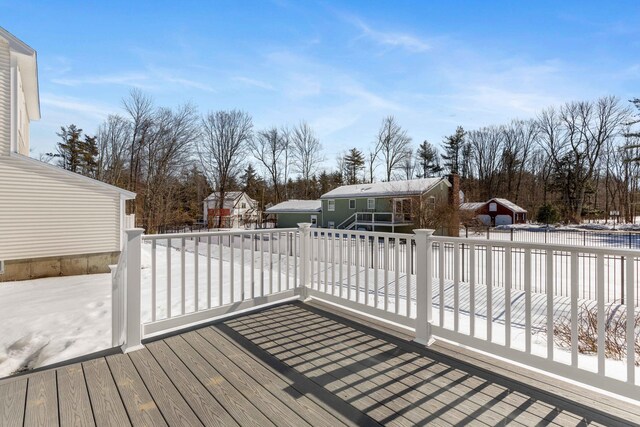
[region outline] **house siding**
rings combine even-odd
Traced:
[[[311,223],[311,215],[317,215],[318,220],[318,224],[320,224],[322,220],[322,216],[321,212],[294,212],[296,213],[291,212],[289,213],[277,213],[277,228],[297,228],[299,223]]]
[[[10,54],[9,45],[5,40],[0,38],[0,156],[5,156],[10,154],[11,129],[10,106],[11,90],[11,79]]]
[[[79,185],[79,178],[11,156],[0,156],[0,242],[0,259],[5,260],[29,259],[43,257],[114,252],[120,250],[120,212],[121,206],[120,193],[103,188],[88,181]]]

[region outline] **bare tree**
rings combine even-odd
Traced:
[[[485,200],[494,197],[498,196],[498,179],[501,166],[501,161],[505,158],[498,153],[503,152],[504,132],[503,127],[491,126],[475,130],[467,133],[467,139],[468,143],[472,149],[473,157],[473,165],[478,181],[479,193],[481,200]]]
[[[236,177],[242,170],[242,166],[245,160],[244,155],[248,144],[252,137],[253,126],[251,117],[248,113],[237,110],[210,112],[202,118],[202,138],[197,146],[198,155],[204,172],[218,196],[218,208],[222,211],[226,194],[230,181]],[[222,215],[218,215],[219,222],[216,226],[221,227]]]
[[[580,222],[587,188],[589,183],[594,177],[600,154],[607,142],[621,131],[621,127],[629,120],[629,110],[621,106],[616,97],[603,97],[594,102],[572,102],[564,104],[558,111],[552,108],[544,111],[538,118],[541,132],[541,145],[554,165],[556,181],[559,185],[563,204],[566,208],[566,219],[573,222]]]
[[[283,189],[283,180],[287,178],[284,172],[287,168],[289,143],[287,131],[274,127],[258,132],[249,142],[249,148],[252,154],[262,165],[266,171],[273,186],[276,202],[282,201]]]
[[[412,152],[410,145],[412,140],[396,121],[393,116],[387,116],[383,121],[376,137],[376,147],[380,146],[379,151],[381,157],[384,162],[386,180],[391,181],[394,171],[401,169],[408,154]]]
[[[96,179],[118,186],[126,186],[125,177],[125,173],[127,162],[128,145],[132,138],[132,127],[130,122],[120,115],[109,115],[106,121],[99,126],[97,134],[98,160],[96,175]]]
[[[127,185],[127,189],[136,192],[142,161],[141,157],[146,144],[149,131],[152,125],[152,117],[154,110],[153,99],[136,88],[130,91],[129,98],[123,100],[123,104],[125,109],[129,115],[132,125],[132,130],[129,148],[129,177]]]
[[[291,133],[291,144],[293,164],[292,164],[294,171],[300,174],[304,184],[305,198],[309,196],[309,184],[314,173],[318,171],[319,164],[325,160],[321,152],[322,147],[318,139],[316,138],[312,129],[306,122],[301,122],[298,126],[294,127]]]

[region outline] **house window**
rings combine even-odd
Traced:
[[[246,209],[246,204],[247,203],[243,202],[241,204],[241,209]]]
[[[497,210],[497,204],[494,202],[493,202],[489,204],[489,211],[492,212],[496,212]]]
[[[335,211],[335,200],[328,200],[328,211]]]
[[[375,199],[373,198],[368,198],[367,201],[367,209],[370,210],[375,210]]]
[[[354,199],[349,199],[349,209],[356,209],[356,200]]]
[[[328,228],[332,229],[335,228],[335,222],[333,221],[329,221],[328,224]]]
[[[436,202],[436,198],[434,196],[430,196],[428,199],[428,207],[431,209],[435,209]]]

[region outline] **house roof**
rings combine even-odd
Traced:
[[[9,45],[9,49],[12,56],[16,61],[21,71],[22,84],[26,102],[28,115],[30,120],[40,120],[40,106],[38,81],[37,60],[37,55],[35,50],[6,30],[0,26],[0,38],[4,39]]]
[[[486,204],[486,202],[466,202],[468,203],[463,203],[460,205],[460,209],[463,210],[474,211],[480,208]]]
[[[514,203],[506,199],[502,198],[493,198],[486,202],[469,202],[460,204],[460,210],[475,211],[481,208],[492,201],[498,203],[511,210],[515,213],[526,213],[527,211]]]
[[[225,192],[225,201],[235,201],[239,199],[245,193],[241,191],[228,191],[230,192]],[[207,201],[213,201],[218,200],[219,196],[219,192],[213,192],[204,200]],[[248,195],[246,197],[253,203],[257,202],[253,198],[252,200]]]
[[[319,212],[321,209],[321,200],[290,200],[288,201],[282,202],[266,209],[265,213],[286,213],[309,212]]]
[[[126,190],[80,174],[72,172],[51,164],[47,163],[16,153],[11,153],[9,157],[18,161],[25,162],[38,168],[40,168],[54,171],[62,175],[66,175],[75,179],[80,183],[91,185],[107,190],[120,193],[122,197],[128,200],[135,199],[136,193]]]
[[[527,211],[521,207],[510,201],[506,199],[502,198],[494,198],[490,200],[489,201],[489,202],[494,201],[501,204],[516,213],[526,213]]]
[[[322,195],[320,199],[363,197],[380,197],[400,195],[420,195],[432,189],[442,181],[448,186],[452,186],[445,177],[439,177],[437,178],[428,178],[408,180],[381,182],[366,184],[345,185],[337,188]]]

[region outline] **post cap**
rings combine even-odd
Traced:
[[[297,223],[298,227],[302,229],[307,229],[311,228],[312,224],[310,223]]]
[[[435,231],[434,229],[415,229],[413,230],[416,235],[426,235],[427,237],[433,235]]]

